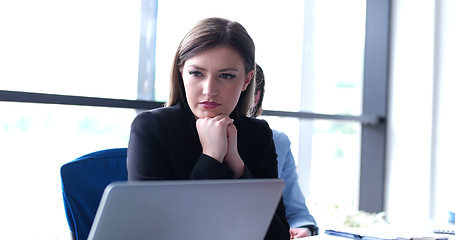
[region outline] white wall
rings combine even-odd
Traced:
[[[449,65],[454,66],[454,60],[453,41],[454,17],[449,14],[455,12],[455,0],[418,0],[414,1],[404,0],[393,0],[392,5],[392,17],[389,106],[389,124],[387,142],[386,210],[388,218],[392,222],[413,220],[417,221],[435,217],[446,218],[447,208],[443,199],[448,196],[440,191],[444,184],[449,185],[448,178],[443,178],[441,169],[447,169],[449,158],[454,158],[450,151],[451,137],[455,132],[453,126],[454,110],[450,106],[454,101],[455,84],[454,71]]]
[[[434,145],[435,171],[435,201],[433,206],[435,218],[446,218],[447,207],[455,212],[455,155],[453,150],[455,149],[454,139],[455,133],[455,109],[454,105],[455,101],[455,14],[455,1],[451,0],[445,0],[443,1],[438,1],[438,12],[436,13],[439,24],[437,28],[435,63],[435,80],[438,90],[435,99],[437,106],[435,110],[436,117],[435,122],[436,123]]]

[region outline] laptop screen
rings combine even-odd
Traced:
[[[103,239],[157,239],[161,240],[172,239],[196,240],[213,239],[226,240],[239,239],[258,240],[264,238],[274,213],[282,195],[284,181],[277,179],[250,179],[246,180],[213,180],[157,181],[111,183],[105,190],[88,239],[98,240]]]

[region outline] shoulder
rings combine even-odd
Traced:
[[[272,134],[272,130],[270,128],[268,124],[265,120],[254,118],[246,117],[244,117],[240,119],[240,124],[241,128],[244,128],[256,133],[263,133]],[[238,125],[235,123],[236,119],[234,122],[234,124]]]
[[[290,142],[289,138],[285,133],[275,129],[272,129],[274,141],[277,142],[281,142],[286,143]]]
[[[183,119],[185,119],[186,112],[183,107],[176,105],[175,106],[163,107],[153,109],[141,112],[134,119],[132,124],[132,128],[154,128],[168,126],[176,125],[180,125]]]
[[[256,118],[246,117],[242,117],[239,119],[241,122],[241,123],[249,127],[264,128],[270,128],[268,124],[265,120]]]
[[[291,143],[288,136],[283,132],[273,129],[273,139],[277,152],[283,151],[290,148]]]
[[[272,144],[273,144],[273,134],[268,124],[265,120],[258,119],[246,117],[234,120],[234,124],[238,131],[237,130],[238,137],[238,141],[251,147],[251,143],[254,143],[254,147],[263,148]]]
[[[177,105],[173,106],[165,107],[161,107],[144,111],[138,114],[136,118],[144,118],[160,116],[170,116],[178,114],[182,114],[182,109]]]
[[[175,117],[183,116],[185,113],[184,109],[180,106],[178,105],[174,105],[176,106],[162,107],[144,111],[140,113],[136,116],[134,121],[140,121],[156,119],[158,118],[171,119]]]

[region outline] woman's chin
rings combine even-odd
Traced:
[[[202,112],[198,112],[196,115],[197,118],[213,118],[219,115],[226,115],[228,114],[218,112],[216,111],[200,111]]]

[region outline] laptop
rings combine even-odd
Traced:
[[[264,238],[281,197],[284,186],[284,181],[279,179],[239,179],[235,180],[192,180],[121,182],[111,183],[105,189],[88,238],[90,240],[126,240],[156,239],[161,240],[231,240],[235,239],[260,240]]]

